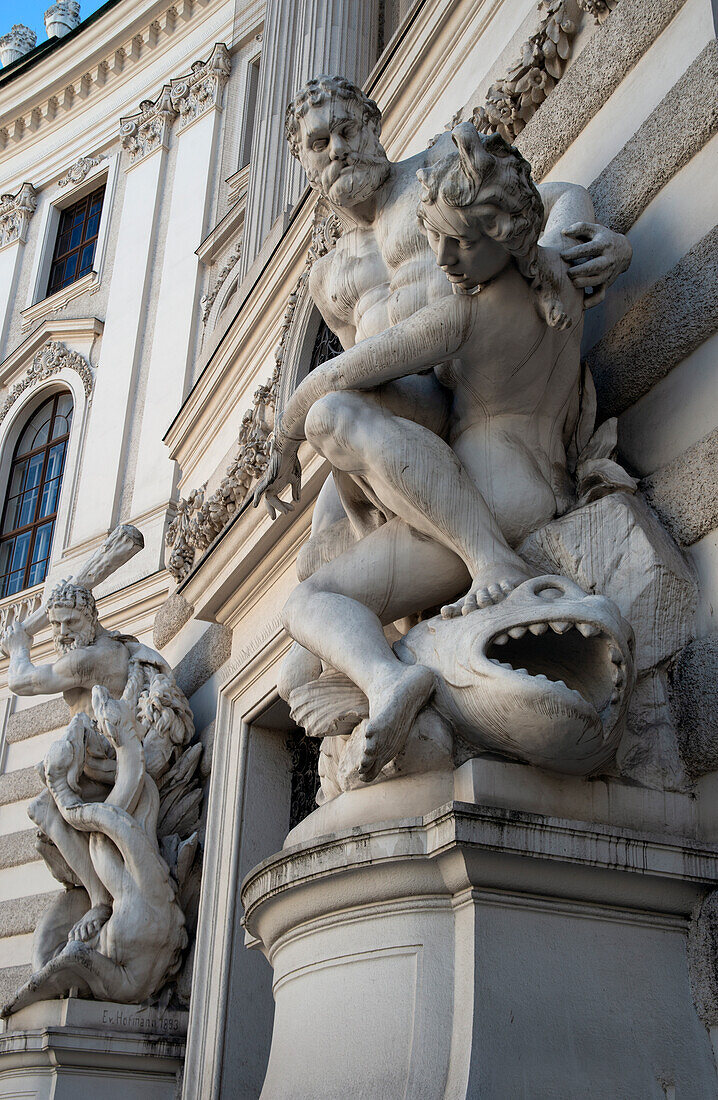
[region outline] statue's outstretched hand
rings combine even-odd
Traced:
[[[0,648],[6,656],[11,657],[16,654],[26,653],[29,652],[32,642],[31,636],[27,633],[20,622],[14,622],[9,628],[4,631],[0,637]]]
[[[301,467],[298,456],[298,442],[282,436],[272,447],[268,467],[256,487],[253,496],[253,503],[256,508],[264,495],[268,513],[273,520],[278,513],[287,513],[293,509],[293,504],[280,500],[278,494],[287,486],[291,486],[293,501],[299,501],[301,485]]]
[[[580,222],[562,230],[563,236],[577,242],[561,251],[561,256],[571,266],[568,273],[575,286],[584,290],[586,308],[597,305],[604,299],[607,289],[619,275],[628,268],[632,255],[632,247],[626,237],[599,224]]]

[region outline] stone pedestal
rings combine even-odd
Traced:
[[[19,1011],[5,1021],[0,1040],[0,1097],[32,1097],[36,1100],[77,1100],[89,1096],[112,1100],[174,1100],[184,1056],[188,1013],[169,1011],[162,1013],[153,1008],[70,998],[39,1002]]]
[[[435,1100],[572,1097],[706,1097],[718,1095],[718,1081],[710,1037],[694,1009],[685,944],[692,908],[718,878],[718,849],[696,835],[700,827],[684,796],[671,796],[670,805],[646,805],[655,792],[642,793],[637,801],[610,780],[589,794],[590,781],[556,780],[535,770],[492,762],[487,777],[473,760],[456,777],[465,798],[487,797],[484,803],[453,801],[421,817],[351,828],[320,837],[310,837],[261,863],[245,880],[243,894],[248,945],[262,948],[274,970],[275,1024],[263,1100],[330,1100],[351,1098]],[[505,807],[499,803],[520,785],[522,771],[532,779],[525,802],[590,808],[591,821]],[[638,829],[627,823],[642,816],[649,823]]]

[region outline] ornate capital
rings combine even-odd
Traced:
[[[169,86],[164,86],[156,101],[147,100],[140,102],[140,110],[137,114],[120,119],[120,137],[123,148],[129,153],[131,165],[137,162],[156,149],[167,146],[170,127],[178,112],[172,104]]]
[[[0,248],[18,241],[25,242],[30,219],[35,210],[37,202],[37,195],[32,184],[25,182],[15,196],[7,194],[0,196]]]
[[[88,175],[91,170],[103,161],[107,159],[104,154],[98,154],[94,156],[85,156],[78,158],[65,174],[58,182],[59,187],[63,188],[71,184],[75,184],[79,183]]]
[[[180,131],[211,108],[220,106],[222,92],[231,71],[231,59],[225,43],[217,43],[209,59],[205,62],[194,62],[190,75],[171,81],[171,98],[173,106],[180,116]]]
[[[48,341],[35,355],[31,364],[22,378],[11,387],[0,409],[0,424],[3,421],[12,406],[25,391],[64,369],[69,368],[77,372],[81,379],[87,400],[91,397],[94,382],[93,373],[87,360],[77,352],[68,348],[65,344],[57,341]]]

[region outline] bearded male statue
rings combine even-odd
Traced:
[[[29,815],[38,828],[37,847],[52,873],[66,888],[40,919],[33,942],[33,976],[3,1011],[3,1015],[42,997],[61,995],[76,987],[86,995],[132,1003],[154,995],[179,969],[187,939],[177,864],[186,872],[194,857],[200,792],[190,792],[182,821],[174,815],[170,830],[161,828],[168,797],[175,804],[189,791],[200,749],[186,747],[194,731],[192,713],[165,659],[135,638],[102,627],[91,590],[67,580],[55,586],[45,605],[58,658],[53,664],[34,665],[30,657],[31,635],[17,622],[2,636],[2,649],[9,655],[8,684],[13,693],[24,696],[62,694],[72,717],[64,736],[53,744],[39,769],[46,789],[29,805]],[[184,845],[184,858],[176,858]]]
[[[423,194],[422,180],[454,153],[452,133],[443,134],[432,147],[398,164],[389,161],[380,142],[381,115],[376,104],[348,80],[320,75],[303,87],[287,109],[286,132],[292,151],[342,227],[336,248],[313,264],[309,285],[314,302],[347,351],[335,361],[337,380],[322,391],[316,371],[302,385],[311,393],[303,405],[299,389],[278,417],[270,465],[254,496],[257,503],[265,492],[270,514],[289,509],[278,494],[289,485],[296,500],[300,490],[299,443],[303,437],[332,464],[332,476],[322,489],[314,511],[312,538],[297,560],[301,584],[284,607],[284,624],[297,643],[284,665],[279,689],[298,718],[320,700],[319,679],[334,667],[360,689],[360,701],[348,703],[349,720],[367,713],[357,773],[369,782],[397,755],[413,723],[434,691],[435,680],[420,663],[408,668],[397,660],[384,633],[390,622],[442,604],[446,619],[499,604],[533,575],[513,549],[531,532],[572,505],[565,455],[554,456],[554,470],[537,496],[529,491],[526,508],[498,508],[490,492],[466,505],[473,488],[451,450],[464,429],[453,360],[461,340],[452,343],[442,320],[435,339],[423,323],[428,310],[491,285],[481,301],[497,297],[497,274],[507,262],[495,195],[486,199],[486,233],[476,247],[490,253],[485,263],[459,229],[442,227],[436,256],[417,213]],[[594,223],[591,198],[582,186],[555,183],[541,186],[515,215],[556,271],[552,278],[546,268],[545,288],[564,279],[578,311],[570,336],[577,358],[582,306],[600,301],[607,287],[629,264],[632,249],[624,237]],[[510,470],[517,449],[506,443],[505,420],[513,415],[510,392],[501,415],[484,416],[484,451]],[[578,372],[556,416],[567,439],[580,418]],[[368,367],[350,386],[343,360],[364,348]],[[311,716],[315,736],[343,731],[342,721],[328,721],[322,700],[320,721]],[[424,570],[417,563],[425,556],[427,539],[452,552]],[[498,138],[497,163],[515,155]],[[565,324],[547,309],[545,321],[557,331]],[[465,274],[470,252],[476,267],[472,281]],[[485,334],[494,331],[491,309],[487,305]]]

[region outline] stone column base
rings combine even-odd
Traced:
[[[169,1011],[161,1014],[153,1008],[69,998],[39,1002],[19,1011],[6,1020],[0,1039],[0,1097],[32,1097],[36,1100],[78,1100],[85,1097],[95,1097],[107,1100],[174,1100],[185,1051],[187,1013]]]
[[[455,801],[421,818],[361,827],[305,841],[261,863],[244,881],[243,898],[249,946],[261,947],[274,969],[275,1024],[262,1100],[394,1100],[592,1098],[718,1095],[718,1080],[709,1034],[699,1019],[692,1000],[686,955],[686,935],[692,906],[718,880],[718,850],[684,835],[654,833]]]

